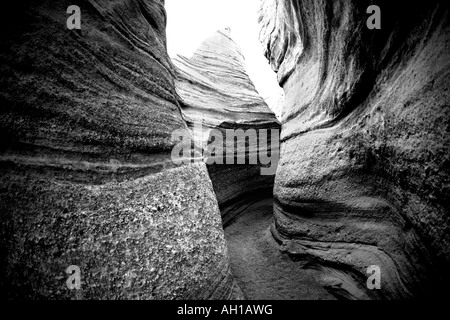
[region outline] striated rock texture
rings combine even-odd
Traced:
[[[216,141],[211,136],[215,131],[223,136],[223,153],[219,152],[223,159],[223,163],[208,163],[208,169],[221,210],[224,224],[228,224],[237,215],[254,202],[266,197],[272,196],[274,174],[261,175],[261,167],[271,166],[260,162],[260,153],[268,154],[266,149],[272,147],[272,133],[278,141],[280,125],[273,113],[256,90],[245,69],[245,61],[240,49],[232,39],[228,28],[218,31],[203,42],[191,58],[178,56],[173,59],[174,64],[177,68],[177,77],[176,88],[180,97],[181,111],[197,142],[204,143]],[[227,142],[227,129],[234,130],[242,130],[246,133],[253,130],[256,136],[247,138],[245,146],[231,142]],[[272,162],[274,170],[278,161],[278,148],[274,140]],[[260,136],[260,129],[267,130],[267,144],[261,143]],[[237,157],[239,151],[245,153],[245,164],[238,164]],[[235,164],[230,164],[225,160],[228,153],[234,155],[233,160]],[[253,165],[248,159],[252,156],[256,156],[256,161]]]
[[[0,130],[2,138],[0,148],[0,292],[4,299],[197,299],[240,298],[241,294],[231,275],[218,204],[204,163],[176,167],[171,163],[170,152],[176,142],[171,139],[172,130],[187,128],[179,110],[174,81],[175,72],[166,52],[165,28],[166,16],[162,0],[81,0],[76,3],[81,9],[81,31],[66,29],[67,10],[72,1],[16,1],[12,8],[2,11],[2,33],[0,37]],[[66,268],[75,264],[81,269],[81,290],[68,290]]]
[[[263,0],[260,14],[260,39],[265,48],[265,54],[285,91],[285,102],[282,114],[281,157],[275,180],[273,234],[283,245],[283,250],[322,266],[324,273],[323,284],[338,296],[349,298],[400,298],[438,295],[438,290],[449,284],[450,249],[449,186],[449,131],[450,115],[449,110],[450,37],[448,4],[432,1],[423,1],[419,4],[376,1],[381,10],[381,30],[370,30],[366,27],[367,9],[373,1]],[[381,270],[381,290],[366,290],[367,268],[377,264]]]

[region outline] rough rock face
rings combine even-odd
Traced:
[[[272,196],[274,174],[266,175],[261,175],[261,167],[265,167],[260,160],[260,152],[266,152],[265,145],[260,142],[260,129],[267,130],[267,146],[271,147],[272,133],[280,129],[280,125],[273,113],[256,90],[252,82],[246,72],[244,58],[240,49],[231,38],[229,28],[217,32],[208,39],[204,41],[191,58],[177,56],[173,60],[178,72],[176,87],[181,100],[181,110],[184,118],[192,130],[194,138],[199,142],[211,142],[211,131],[220,131],[224,138],[223,145],[223,164],[214,163],[208,164],[208,168],[218,200],[221,209],[223,222],[227,224],[235,216],[253,202],[267,196]],[[255,130],[256,139],[248,138],[245,147],[226,141],[227,129],[234,130]],[[245,164],[236,164],[238,151],[245,152]],[[225,161],[227,152],[234,154],[234,164],[229,164]],[[256,164],[250,164],[249,156],[257,156]],[[196,130],[196,125],[202,125],[200,129]],[[274,148],[278,153],[278,149],[274,144]],[[273,160],[278,157],[274,153]]]
[[[176,167],[171,163],[170,152],[176,142],[171,139],[171,131],[186,127],[179,110],[174,83],[174,69],[166,52],[165,28],[166,18],[162,0],[129,0],[123,1],[81,0],[76,3],[81,9],[81,31],[66,29],[67,9],[71,1],[16,1],[13,8],[1,11],[8,16],[1,19],[4,32],[0,37],[0,129],[1,133],[0,180],[0,259],[1,263],[0,290],[4,298],[59,299],[75,298],[96,299],[137,298],[141,299],[180,298],[239,298],[241,294],[231,275],[218,204],[204,163]],[[72,291],[66,287],[66,270],[72,264],[81,268],[81,289]]]
[[[420,5],[387,1],[376,1],[381,10],[381,30],[370,30],[366,27],[367,9],[373,1],[263,0],[260,14],[261,40],[266,50],[265,54],[285,91],[285,104],[282,113],[281,156],[275,180],[274,197],[275,222],[272,231],[288,253],[310,259],[324,269],[323,284],[338,295],[350,298],[399,298],[437,294],[437,287],[448,285],[450,260],[449,175],[449,119],[450,32],[448,5],[431,1],[422,1]],[[377,264],[381,270],[381,290],[366,290],[367,268]]]

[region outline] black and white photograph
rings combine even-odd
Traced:
[[[277,301],[324,300],[448,300],[450,287],[450,9],[449,1],[345,0],[16,0],[2,6],[0,40],[0,296],[3,301],[135,300],[172,301],[166,316],[211,318],[221,315],[261,315],[277,317]],[[200,301],[224,301],[220,304],[202,305]]]

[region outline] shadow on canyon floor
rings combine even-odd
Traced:
[[[302,262],[294,262],[285,254],[280,251],[280,247],[273,237],[270,231],[270,225],[272,221],[273,202],[271,198],[262,200],[253,204],[232,223],[225,228],[225,237],[227,241],[232,271],[246,299],[255,300],[259,299],[290,300],[326,300],[335,298],[320,285],[315,278],[319,276],[319,271],[311,269],[302,269]]]

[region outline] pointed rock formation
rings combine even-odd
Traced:
[[[75,3],[81,8],[81,30],[68,30],[65,22],[69,16],[66,12],[72,1],[36,1],[18,0],[7,10],[2,10],[1,23],[4,31],[0,37],[0,129],[1,133],[0,178],[0,261],[1,266],[0,291],[4,299],[179,299],[238,298],[242,296],[229,271],[228,255],[218,206],[206,167],[204,163],[175,167],[171,160],[171,150],[177,142],[171,139],[171,132],[187,127],[180,113],[174,83],[174,69],[167,54],[165,34],[166,16],[163,0],[80,0]],[[79,266],[81,273],[81,290],[68,290],[66,269],[72,265]]]
[[[441,2],[423,1],[419,4],[406,2],[400,5],[391,1],[376,1],[381,10],[381,30],[371,30],[366,27],[367,9],[374,1],[263,0],[260,14],[261,40],[266,50],[265,54],[285,91],[285,103],[282,114],[281,157],[275,181],[275,194],[273,234],[290,254],[314,259],[324,270],[323,284],[337,295],[349,298],[399,298],[438,295],[437,289],[449,284],[450,248],[449,182],[450,178],[449,100],[450,52],[449,7]],[[378,265],[381,271],[381,290],[368,290],[366,270],[371,265]]]
[[[178,75],[176,85],[177,91],[181,98],[183,116],[191,127],[196,123],[201,122],[206,126],[213,128],[222,127],[259,127],[277,127],[278,123],[272,112],[257,91],[247,73],[245,69],[245,59],[240,49],[232,39],[229,32],[225,29],[217,32],[201,44],[190,59],[179,55],[172,60],[177,68]]]
[[[229,222],[250,203],[272,195],[273,181],[273,175],[261,175],[261,167],[260,154],[267,151],[260,139],[261,129],[267,130],[268,146],[271,146],[271,133],[279,132],[280,125],[275,116],[264,101],[255,88],[245,69],[245,61],[240,49],[230,36],[230,30],[226,29],[213,34],[210,38],[203,42],[191,58],[178,56],[173,59],[178,74],[176,84],[177,92],[180,97],[182,114],[197,141],[208,142],[213,130],[219,130],[223,137],[223,164],[209,164],[208,168],[219,203],[224,224]],[[254,139],[250,138],[245,144],[245,150],[237,144],[226,142],[227,130],[240,130],[247,132],[253,131],[256,135]],[[245,152],[245,164],[237,164],[237,151]],[[226,153],[231,153],[235,164],[227,164]],[[274,144],[273,162],[277,161],[278,148]],[[252,155],[257,157],[257,163],[250,164],[249,159]],[[196,124],[204,127],[197,133],[195,129]]]

